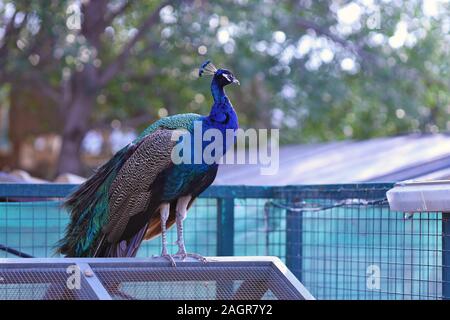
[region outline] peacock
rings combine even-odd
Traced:
[[[173,137],[174,131],[181,129],[192,137],[196,121],[201,124],[203,132],[208,129],[218,129],[225,138],[227,130],[234,132],[239,128],[237,115],[224,90],[225,86],[239,82],[229,70],[216,68],[209,60],[200,66],[199,76],[212,75],[211,92],[214,102],[208,116],[191,113],[178,114],[160,119],[149,126],[132,142],[120,150],[72,193],[63,204],[70,213],[70,220],[63,237],[58,243],[56,251],[68,257],[135,257],[142,241],[151,239],[161,234],[162,244],[161,256],[166,258],[175,266],[174,258],[181,259],[191,257],[205,261],[203,257],[194,253],[187,253],[183,236],[183,222],[192,203],[215,179],[218,168],[217,161],[211,163],[203,161],[199,163],[174,163],[171,154],[177,142]],[[167,249],[167,230],[176,223],[178,252],[171,255]],[[206,144],[202,142],[201,147],[205,148]],[[227,151],[224,147],[222,155]]]

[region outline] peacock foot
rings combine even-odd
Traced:
[[[175,255],[173,255],[166,253],[164,253],[159,256],[153,255],[153,258],[161,258],[159,257],[167,259],[171,264],[174,267],[176,267],[176,264],[174,258]]]
[[[194,253],[188,253],[185,251],[178,251],[177,253],[172,256],[175,258],[177,258],[182,260],[183,261],[188,257],[198,260],[204,263],[208,262],[206,261],[208,260],[204,257],[198,254]]]
[[[195,259],[203,263],[207,263],[207,259],[204,257],[198,254],[194,253],[188,253],[184,251],[179,251],[175,254],[170,254],[166,253],[162,254],[159,256],[154,255],[153,258],[164,258],[168,260],[174,268],[175,267],[177,266],[175,260],[173,259],[178,259],[182,261],[183,261],[188,257]]]

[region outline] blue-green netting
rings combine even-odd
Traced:
[[[56,243],[63,235],[65,227],[69,221],[67,212],[61,207],[61,201],[46,201],[42,202],[7,202],[0,203],[0,244],[4,244],[37,257],[59,257],[54,252],[54,247]],[[191,249],[200,252],[205,255],[214,255],[216,247],[215,242],[216,222],[214,218],[215,212],[215,199],[198,199],[198,205],[191,209],[189,213],[192,219],[185,226],[185,238]],[[140,249],[138,256],[145,257],[159,254],[161,246],[159,238],[150,241],[146,241]],[[176,233],[173,227],[168,238],[172,249],[176,251]],[[0,251],[0,257],[11,255]]]
[[[299,190],[286,189],[273,199],[234,198],[234,232],[229,239],[234,239],[234,255],[272,255],[281,257],[317,299],[442,299],[444,282],[442,278],[442,213],[418,213],[408,220],[402,213],[390,211],[386,202],[369,202],[378,199],[389,189],[368,190],[367,186],[343,192],[342,188],[328,189],[324,192],[312,188]],[[0,202],[0,243],[25,252],[37,257],[54,257],[53,246],[61,237],[69,217],[61,206],[60,198],[50,201],[18,202]],[[185,225],[185,239],[188,251],[195,252],[207,256],[217,255],[217,198],[199,198],[189,212]],[[161,246],[159,237],[142,245],[137,256],[148,257],[160,254]],[[172,252],[176,252],[176,233],[173,227],[168,237]],[[293,220],[288,220],[288,210],[296,208]],[[344,199],[351,199],[344,205],[335,205]],[[0,257],[12,256],[0,251]],[[299,206],[306,210],[298,211]]]

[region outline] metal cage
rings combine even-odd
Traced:
[[[394,186],[390,183],[364,183],[356,184],[282,186],[277,187],[255,186],[211,186],[196,201],[189,211],[185,226],[185,237],[188,250],[206,256],[278,256],[316,299],[450,299],[449,241],[450,237],[448,213],[439,210],[404,216],[403,209],[390,208],[385,194]],[[0,184],[0,243],[37,257],[52,257],[55,243],[61,238],[68,221],[68,214],[61,206],[61,200],[77,185],[53,184]],[[137,257],[145,258],[161,252],[159,238],[142,244]],[[168,232],[169,252],[176,252],[176,233],[174,229]],[[14,257],[9,253],[0,251],[0,257]]]
[[[0,259],[0,300],[114,300],[119,299],[160,300],[293,300],[314,299],[307,289],[303,286],[278,258],[270,257],[248,257],[244,258],[230,257],[212,257],[205,263],[190,259],[179,261],[175,268],[163,258],[138,259],[134,258],[120,259],[92,258]]]

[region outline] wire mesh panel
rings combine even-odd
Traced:
[[[449,213],[417,213],[406,218],[402,212],[389,210],[385,194],[393,185],[387,184],[318,185],[275,187],[212,186],[205,191],[189,211],[185,224],[185,242],[188,250],[206,256],[216,255],[223,256],[267,255],[280,257],[317,298],[324,299],[439,299],[450,298],[450,261],[450,224]],[[15,186],[13,192],[0,183],[0,243],[39,257],[53,256],[53,247],[58,239],[62,237],[69,215],[61,206],[61,200],[73,186],[36,185]],[[142,244],[137,257],[149,257],[160,254],[161,242],[159,238]],[[171,253],[176,251],[176,230],[172,227],[168,236]],[[0,250],[0,257],[12,257],[12,255]]]
[[[287,265],[318,299],[443,299],[442,260],[442,213],[419,213],[412,216],[406,216],[402,213],[389,211],[385,196],[388,186],[384,185],[361,185],[357,187],[339,186],[316,186],[280,190],[280,200],[274,201],[271,210],[286,215],[286,257]]]
[[[0,300],[91,300],[97,298],[93,291],[87,283],[85,278],[80,275],[79,282],[79,287],[75,286],[71,287],[68,284],[70,273],[67,272],[71,264],[61,264],[57,265],[45,264],[28,264],[24,265],[12,264],[0,264]]]
[[[64,229],[68,221],[68,215],[61,207],[61,203],[56,199],[51,199],[44,201],[37,199],[22,198],[11,201],[7,198],[5,202],[0,202],[0,244],[4,244],[37,257],[48,257],[53,255],[53,248],[62,235]],[[14,256],[5,252],[0,252],[0,257],[12,257]]]
[[[6,245],[11,248],[22,251],[35,257],[59,257],[55,252],[55,244],[63,237],[65,228],[69,221],[69,215],[62,205],[63,198],[52,198],[45,201],[38,199],[21,198],[15,197],[13,201],[6,197],[0,204],[0,245]],[[216,206],[217,200],[209,198],[199,199],[189,211],[189,223],[185,224],[184,232],[188,250],[196,252],[206,256],[216,255]],[[161,241],[154,241],[147,241],[143,243],[138,253],[137,257],[147,257],[161,254]],[[169,250],[175,252],[179,249],[175,243],[176,237],[176,231],[173,227],[168,233]],[[0,258],[14,257],[17,255],[0,250]]]
[[[266,204],[269,199],[251,198],[236,198],[234,202],[235,207],[234,212],[234,255],[238,256],[259,255],[265,255],[282,256],[285,250],[275,250],[283,248],[283,244],[276,242],[277,231],[281,231],[284,235],[283,228],[279,225],[282,221],[273,217],[267,216],[264,209]]]
[[[160,264],[136,264],[124,266],[110,265],[111,266],[93,265],[94,272],[114,299],[139,299],[202,300],[229,299],[246,300],[303,299],[281,273],[274,269],[273,264],[267,263],[213,263],[201,264],[195,263],[182,263],[174,269],[166,263]]]
[[[277,258],[266,257],[245,261],[235,259],[211,258],[207,264],[195,260],[178,262],[177,267],[173,267],[165,258],[149,259],[130,258],[126,259],[111,258],[107,259],[72,258],[62,259],[16,259],[0,260],[0,300],[39,300],[58,299],[62,300],[85,299],[102,299],[179,300],[214,300],[218,299],[237,300],[314,299],[311,295],[285,267]],[[71,268],[75,268],[79,273],[73,272]]]

